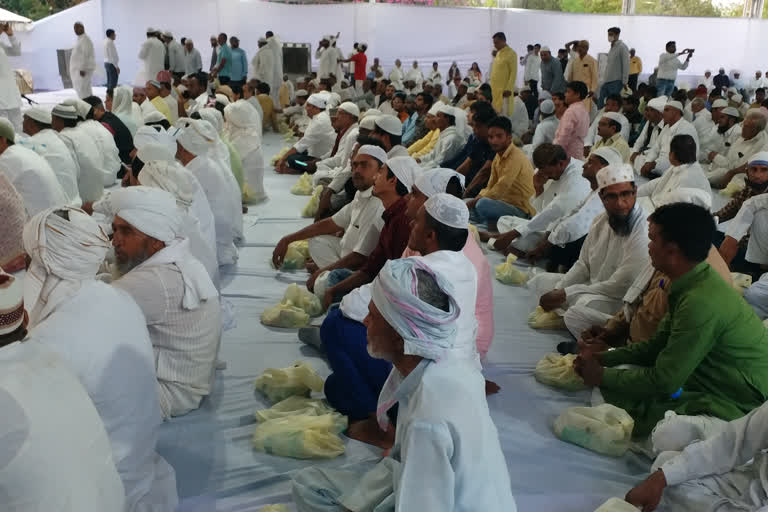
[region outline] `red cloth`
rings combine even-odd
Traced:
[[[407,197],[402,197],[383,212],[382,216],[384,223],[377,246],[369,256],[367,261],[361,270],[368,275],[371,279],[375,278],[388,260],[400,258],[407,245],[411,230],[410,221],[405,214],[407,205]]]
[[[356,80],[366,80],[366,75],[367,57],[364,52],[359,52],[351,57],[351,61],[355,63],[354,78]]]

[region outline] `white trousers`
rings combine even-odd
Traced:
[[[250,152],[242,161],[245,181],[250,189],[250,196],[248,199],[248,204],[255,204],[267,198],[263,183],[263,179],[265,167],[263,158],[262,147]]]
[[[753,221],[749,231],[750,236],[745,257],[747,261],[761,265],[768,264],[768,209],[760,209],[755,212]]]
[[[756,282],[751,285],[744,293],[744,298],[746,302],[751,305],[761,320],[768,318],[768,273],[766,273]]]
[[[71,77],[74,89],[79,98],[82,99],[92,95],[92,88],[91,84],[93,72],[86,72],[85,76],[81,76],[79,71],[75,70],[71,70],[72,76]]]
[[[363,88],[363,84],[364,80],[355,80],[355,89],[358,97],[361,97],[364,93]]]
[[[20,107],[13,109],[0,109],[0,117],[7,119],[14,126],[14,130],[19,134],[23,132],[22,125],[22,116]]]
[[[516,249],[524,252],[528,252],[534,249],[544,238],[544,233],[540,232],[533,232],[518,238],[513,241],[511,245]],[[522,227],[528,224],[529,220],[513,216],[503,216],[498,219],[497,226],[499,233],[505,233]]]
[[[341,259],[341,238],[331,235],[322,235],[309,239],[308,245],[310,256],[317,266],[322,268],[330,265]]]

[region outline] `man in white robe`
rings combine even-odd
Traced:
[[[326,110],[327,102],[325,95],[313,94],[308,99],[305,105],[307,113],[311,120],[303,135],[281,159],[276,163],[275,168],[279,173],[302,173],[306,171],[306,162],[321,160],[329,155],[333,148],[336,135],[329,116]]]
[[[91,83],[93,74],[96,68],[96,64],[94,52],[94,47],[91,39],[85,32],[84,25],[80,22],[76,22],[74,26],[74,31],[77,36],[77,40],[71,52],[69,63],[69,71],[73,86],[77,96],[81,99],[92,95],[92,88]]]
[[[82,100],[65,100],[62,105],[69,105],[75,108],[79,117],[77,129],[86,133],[94,142],[98,150],[101,160],[99,167],[102,173],[102,179],[105,187],[109,187],[115,184],[118,172],[122,169],[122,163],[120,159],[120,154],[113,135],[103,124],[93,119],[88,119],[88,113],[91,108],[90,104]]]
[[[100,226],[83,211],[67,208],[45,210],[31,219],[24,229],[24,247],[31,260],[24,284],[30,336],[67,361],[88,392],[103,422],[111,443],[112,456],[125,488],[126,510],[144,510],[173,511],[178,503],[174,470],[155,452],[158,430],[162,420],[157,391],[152,349],[142,312],[129,295],[95,279],[98,270],[110,246],[109,240]],[[92,321],[83,322],[83,312],[88,312]]]
[[[598,216],[593,223],[581,249],[579,259],[566,274],[540,273],[530,280],[528,285],[535,297],[540,297],[539,304],[546,311],[554,311],[563,316],[566,326],[573,336],[578,338],[584,330],[594,325],[603,325],[622,305],[622,299],[635,277],[645,266],[649,258],[646,247],[648,242],[646,214],[635,200],[636,189],[632,169],[628,164],[604,167],[597,173],[598,193],[606,211]]]
[[[158,31],[151,27],[146,30],[147,38],[142,45],[137,58],[142,62],[142,67],[135,77],[134,84],[139,87],[144,87],[146,82],[156,79],[157,73],[165,69],[165,56],[166,50],[165,46],[158,36]]]
[[[759,110],[748,114],[741,126],[741,134],[730,147],[726,148],[725,154],[719,154],[715,155],[709,168],[706,172],[706,177],[713,186],[720,188],[724,187],[731,183],[736,183],[741,189],[743,187],[747,164],[751,157],[757,153],[768,149],[768,134],[765,130],[766,126],[766,117]],[[726,116],[728,110],[733,110],[731,106],[723,110]]]
[[[394,68],[393,68],[388,77],[391,83],[394,87],[396,91],[403,89],[403,83],[405,75],[401,67],[401,63],[400,59],[396,59]]]
[[[21,97],[18,87],[16,83],[15,72],[7,56],[17,57],[21,55],[21,43],[15,36],[10,23],[5,25],[0,25],[0,36],[4,33],[7,35],[8,43],[0,42],[0,117],[6,118],[13,124],[16,131],[21,132]]]
[[[214,378],[214,366],[221,336],[220,314],[218,293],[205,268],[190,252],[189,239],[183,238],[183,218],[174,197],[164,190],[152,187],[137,186],[114,191],[111,196],[114,212],[112,245],[115,249],[118,278],[112,284],[130,295],[143,311],[153,348],[160,405],[164,418],[181,415],[198,408],[202,399],[211,392]]]
[[[683,108],[680,102],[672,100],[667,102],[663,111],[664,126],[655,142],[645,156],[645,162],[639,170],[639,174],[643,176],[661,176],[671,165],[669,158],[669,154],[670,144],[673,137],[680,134],[689,134],[699,147],[698,134],[692,124],[683,118]]]
[[[633,147],[629,162],[633,164],[634,172],[639,175],[641,170],[645,164],[664,126],[663,116],[663,112],[666,102],[666,97],[657,97],[649,101],[645,109],[644,115],[646,122]]]
[[[421,88],[424,81],[424,76],[420,68],[419,69],[418,61],[414,61],[412,69],[407,72],[405,76],[405,81],[413,81],[417,89],[414,93],[417,93],[421,91]]]
[[[267,43],[267,47],[272,51],[273,56],[272,60],[273,66],[272,80],[269,82],[270,88],[270,93],[276,109],[281,107],[278,99],[280,87],[282,83],[282,79],[284,75],[283,70],[283,60],[282,41],[271,31],[267,31],[265,35]]]
[[[180,80],[185,73],[186,69],[185,56],[185,49],[180,42],[176,40],[171,32],[167,31],[163,33],[163,38],[167,46],[167,50],[169,61],[169,70],[175,79]],[[156,79],[157,75],[154,76],[149,79]]]
[[[314,185],[318,185],[321,180],[333,179],[343,168],[347,166],[359,134],[358,121],[360,114],[359,108],[354,103],[348,102],[344,102],[339,107],[333,122],[334,129],[339,133],[344,133],[338,141],[337,150],[335,154],[317,162],[316,171],[313,175],[313,181]]]
[[[438,110],[435,122],[435,127],[440,130],[440,134],[434,148],[428,153],[416,161],[425,169],[429,169],[441,167],[443,163],[455,157],[461,150],[467,141],[461,124],[466,122],[466,113],[461,109],[443,104]],[[463,117],[463,121],[459,121]]]
[[[318,60],[317,76],[318,80],[324,80],[330,78],[331,73],[335,75],[336,71],[337,63],[335,59],[336,55],[335,51],[331,49],[330,43],[332,38],[330,35],[324,35],[320,41],[314,57]]]
[[[77,128],[78,115],[74,107],[64,104],[55,106],[51,114],[51,125],[53,129],[67,147],[77,167],[77,182],[79,194],[83,203],[96,201],[102,196],[104,189],[104,174],[101,169],[102,158],[95,143],[87,133]]]
[[[258,42],[259,49],[254,57],[252,61],[252,69],[253,77],[261,82],[265,82],[270,85],[270,92],[271,90],[271,83],[273,82],[274,64],[273,60],[274,56],[272,49],[268,46],[265,38],[260,38]]]

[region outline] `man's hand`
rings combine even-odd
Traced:
[[[314,271],[308,280],[306,284],[308,290],[314,293],[314,289],[315,283],[320,274],[322,273],[322,269],[317,269],[319,270]]]
[[[511,242],[518,238],[520,236],[518,231],[514,230],[502,234],[497,237],[494,243],[494,248],[499,251],[503,252],[506,254]]]
[[[566,301],[566,293],[564,289],[555,289],[543,295],[540,299],[540,306],[546,311],[551,311],[563,305]]]
[[[503,98],[504,97],[508,97],[512,96],[512,91],[506,90],[502,93]]]
[[[116,72],[119,76],[120,72],[120,68],[118,67],[116,67]]]
[[[532,264],[538,260],[544,257],[548,256],[552,248],[552,244],[545,238],[531,251],[526,254],[526,259]]]
[[[576,372],[584,381],[588,386],[599,387],[602,381],[604,369],[592,352],[586,352],[579,355],[574,361],[574,369]]]
[[[535,188],[535,194],[537,197],[542,194],[544,190],[544,186],[549,179],[541,170],[534,175],[533,180],[534,190]]]
[[[718,153],[714,151],[710,151],[707,157],[710,162],[711,162],[714,160]]]
[[[81,209],[89,215],[93,216],[93,202],[85,202],[81,204]]]
[[[628,492],[624,499],[629,503],[641,508],[642,512],[652,512],[657,508],[661,500],[664,489],[667,485],[665,476],[662,470],[658,470],[643,482]]]
[[[636,159],[639,154],[639,152],[634,152],[630,157],[630,163],[634,164],[635,159]]]
[[[597,325],[594,325],[589,328],[585,330],[581,333],[581,339],[589,342],[594,339],[603,337],[606,332],[607,332],[605,328]]]
[[[476,197],[466,203],[468,209],[470,209],[474,208],[479,200],[479,197]]]
[[[277,244],[273,252],[272,261],[275,268],[279,269],[281,266],[283,261],[289,245],[291,241],[287,237],[283,237]]]
[[[85,77],[86,76],[86,72],[82,70],[79,73],[81,77]]]
[[[655,167],[655,162],[646,162],[642,167],[640,172],[642,176],[647,177],[649,176]]]

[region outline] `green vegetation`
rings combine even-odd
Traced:
[[[0,7],[36,21],[47,16],[61,11],[79,3],[84,0],[0,0]]]

